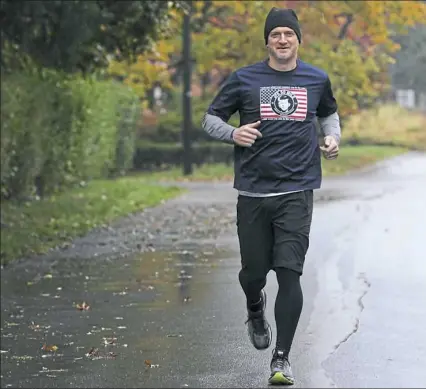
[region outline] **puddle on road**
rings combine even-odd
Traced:
[[[185,251],[167,253],[157,252],[145,253],[139,256],[133,257],[131,261],[124,264],[111,264],[108,269],[108,273],[96,276],[97,280],[102,278],[102,282],[91,283],[87,293],[106,291],[112,292],[113,296],[128,296],[136,298],[134,304],[145,308],[163,308],[169,303],[177,304],[187,303],[191,298],[191,285],[204,281],[219,262],[218,253],[212,251],[195,254]],[[148,292],[139,298],[141,292]]]
[[[214,269],[228,256],[225,252],[213,249],[206,251],[149,252],[123,259],[111,260],[94,259],[90,261],[74,260],[63,260],[52,266],[48,273],[41,275],[19,274],[2,277],[1,360],[2,388],[8,384],[23,386],[42,383],[44,387],[63,386],[63,380],[91,368],[90,364],[99,359],[108,364],[119,358],[142,358],[142,353],[161,348],[167,350],[182,339],[182,334],[176,330],[180,319],[191,306],[202,302],[209,289],[206,285],[214,283]],[[50,380],[57,380],[55,385]]]

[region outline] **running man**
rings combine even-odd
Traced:
[[[297,15],[293,10],[272,8],[266,18],[264,32],[265,42],[269,56],[266,60],[238,69],[232,73],[207,110],[202,123],[203,128],[212,138],[234,144],[234,188],[238,190],[237,213],[237,228],[241,257],[240,283],[247,299],[247,322],[249,337],[254,347],[260,350],[268,348],[272,341],[271,328],[265,317],[266,299],[265,287],[267,275],[271,269],[276,273],[279,289],[275,302],[276,345],[273,351],[269,383],[293,385],[294,379],[289,360],[289,354],[302,309],[303,297],[300,281],[308,248],[313,209],[313,190],[320,188],[322,179],[321,152],[326,159],[334,159],[338,156],[341,131],[337,108],[328,73],[298,59],[298,49],[301,42],[301,31]],[[236,128],[226,123],[237,110],[240,116],[240,127]],[[324,146],[319,145],[316,127],[317,119],[324,137]]]

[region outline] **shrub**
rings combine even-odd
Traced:
[[[15,73],[2,76],[1,137],[1,192],[3,197],[27,197],[36,193],[42,196],[60,190],[80,181],[119,173],[131,167],[134,150],[134,137],[139,109],[138,99],[128,88],[116,83],[78,77],[69,78],[55,72],[45,70],[39,73]]]
[[[31,194],[35,179],[43,169],[46,157],[44,153],[49,130],[53,121],[52,114],[57,114],[52,105],[52,97],[55,93],[56,86],[54,80],[46,80],[42,83],[37,75],[12,74],[6,77],[2,76],[1,93],[2,102],[1,109],[1,174],[2,194],[9,196],[23,196]]]

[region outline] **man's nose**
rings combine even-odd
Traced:
[[[281,35],[280,33],[279,42],[286,42],[287,40],[287,38],[285,34],[283,32]]]

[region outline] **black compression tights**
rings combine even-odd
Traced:
[[[276,349],[283,350],[287,355],[290,350],[303,306],[303,295],[300,282],[300,274],[292,270],[284,268],[276,268],[276,272],[279,288],[275,304],[275,316],[277,331]]]
[[[303,303],[303,296],[300,281],[300,274],[292,270],[284,268],[275,268],[279,288],[275,304],[275,317],[277,332],[277,340],[276,345],[277,349],[284,351],[285,353],[289,353],[291,347],[302,309]],[[241,284],[247,298],[248,307],[253,310],[260,309],[259,294],[266,284],[266,278],[261,278],[249,281],[245,271],[241,271],[239,275]]]

